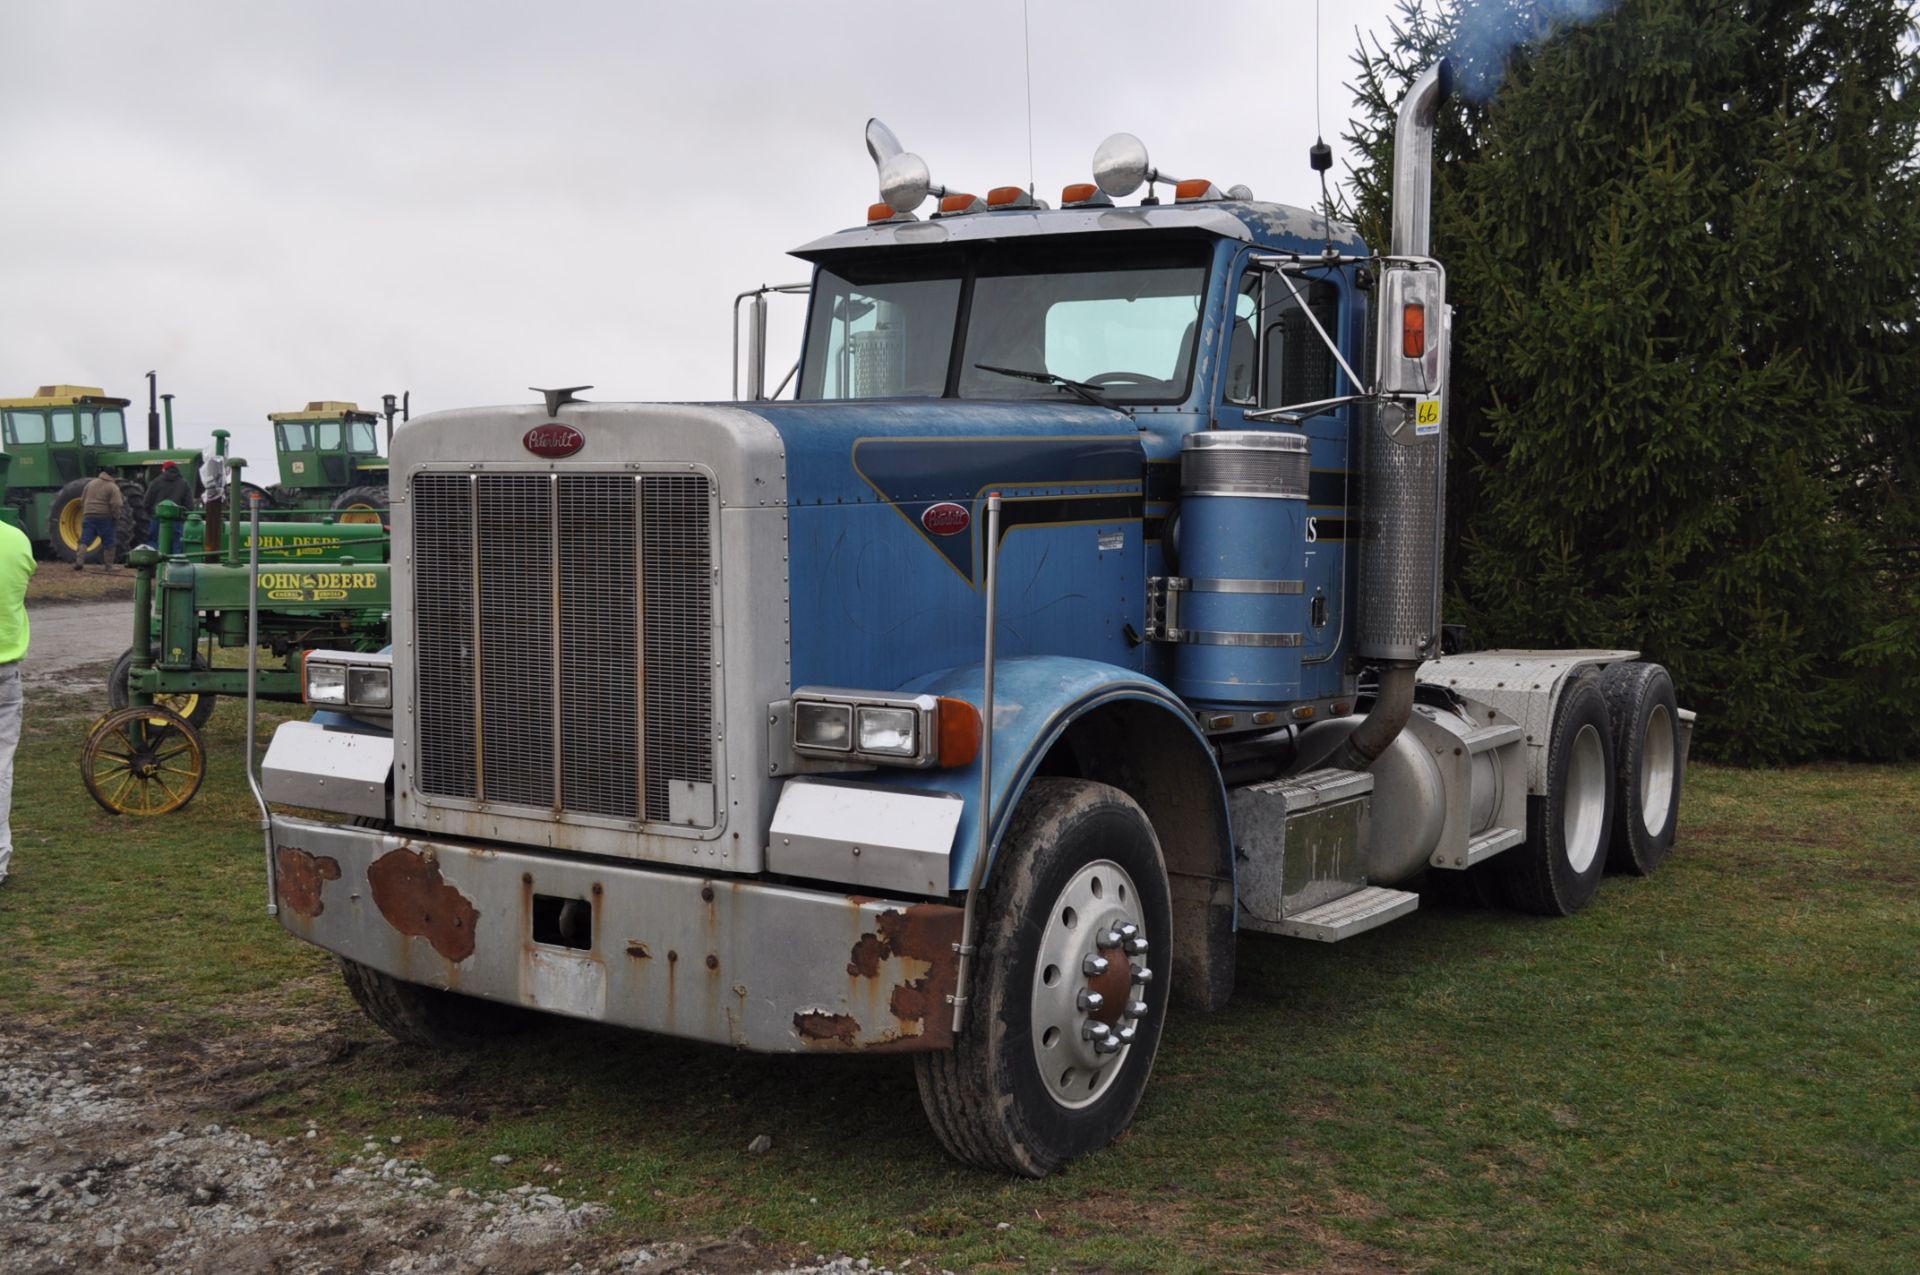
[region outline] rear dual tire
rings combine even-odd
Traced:
[[[1682,780],[1682,755],[1678,709],[1672,681],[1666,670],[1658,664],[1631,662],[1609,666],[1600,675],[1599,686],[1607,702],[1614,730],[1617,805],[1608,857],[1610,870],[1641,876],[1649,875],[1670,855],[1676,830]]]
[[[1547,795],[1529,797],[1527,841],[1496,859],[1502,891],[1510,907],[1548,917],[1573,915],[1591,901],[1607,865],[1615,811],[1614,735],[1606,701],[1597,678],[1573,678],[1560,694],[1549,741]]]

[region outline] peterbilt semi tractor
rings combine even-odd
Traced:
[[[439,1049],[569,1016],[758,1051],[909,1053],[934,1133],[954,1157],[990,1170],[1038,1177],[1108,1143],[1134,1120],[1174,1000],[1208,1010],[1229,1000],[1241,933],[1339,942],[1408,914],[1434,882],[1554,916],[1581,910],[1607,867],[1650,873],[1672,846],[1690,726],[1665,671],[1628,650],[1442,652],[1439,605],[1450,309],[1427,238],[1432,128],[1449,80],[1439,64],[1414,83],[1398,115],[1390,247],[1375,251],[1328,217],[1159,171],[1136,138],[1116,134],[1054,208],[1013,186],[979,197],[946,188],[878,122],[867,130],[883,193],[863,222],[795,250],[813,269],[793,397],[696,405],[591,403],[558,389],[536,404],[431,413],[392,438],[392,652],[307,656],[307,695],[325,714],[279,726],[263,763],[271,908],[289,931],[339,955],[347,984],[370,1018],[402,1040]]]

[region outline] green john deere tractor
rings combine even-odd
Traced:
[[[360,410],[354,402],[325,400],[309,402],[305,410],[268,414],[274,428],[280,480],[268,493],[276,511],[315,510],[332,512],[338,522],[383,522],[382,513],[388,508],[387,461],[379,452],[378,414]]]
[[[200,452],[188,449],[128,451],[125,412],[128,399],[111,397],[96,387],[57,384],[41,386],[34,396],[0,399],[0,431],[9,459],[6,487],[0,498],[37,548],[70,562],[81,554],[82,494],[87,483],[105,466],[115,469],[124,499],[117,542],[123,551],[141,542],[147,530],[146,485],[166,460],[173,460],[191,474],[200,466]]]

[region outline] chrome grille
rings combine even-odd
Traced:
[[[710,703],[713,668],[709,508],[706,478],[673,476],[647,479],[642,516],[642,538],[646,547],[644,611],[646,710],[646,807],[650,821],[670,818],[670,785],[676,781],[713,783]]]
[[[421,474],[413,479],[417,780],[424,793],[650,822],[713,823],[713,564],[710,483],[702,475]]]

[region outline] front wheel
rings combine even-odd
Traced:
[[[336,498],[332,506],[337,522],[376,524],[382,523],[382,510],[386,509],[388,502],[387,490],[383,487],[364,485],[351,488]]]
[[[343,980],[354,1000],[370,1020],[400,1042],[436,1050],[469,1050],[489,1041],[525,1030],[532,1022],[531,1011],[400,980],[375,969],[343,957],[338,958]]]
[[[1171,965],[1170,895],[1164,861],[1151,825],[1137,803],[1114,787],[1083,780],[1035,779],[1016,812],[982,898],[969,1001],[960,1035],[952,1051],[916,1054],[916,1073],[924,1108],[939,1140],[954,1157],[979,1168],[1038,1178],[1106,1145],[1127,1129],[1142,1097],[1160,1039],[1167,998],[1165,972]]]

